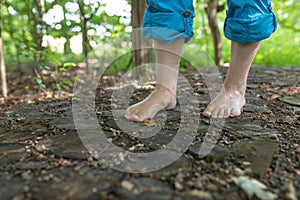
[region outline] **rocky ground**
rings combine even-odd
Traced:
[[[248,83],[247,100],[242,116],[226,120],[218,138],[218,142],[206,157],[199,157],[198,153],[210,123],[209,119],[200,117],[195,139],[181,157],[170,165],[162,169],[145,173],[132,173],[116,170],[116,166],[132,160],[126,155],[119,155],[118,162],[107,162],[92,156],[83,144],[74,125],[71,99],[44,101],[5,110],[0,116],[0,200],[12,199],[16,200],[29,199],[127,199],[167,199],[184,200],[189,199],[286,199],[295,200],[300,197],[300,67],[266,68],[256,67],[251,70]],[[98,121],[109,142],[128,151],[145,153],[158,150],[167,145],[176,135],[181,118],[180,104],[174,109],[167,112],[166,124],[161,125],[158,118],[138,125],[141,129],[145,126],[159,127],[161,131],[157,134],[147,139],[141,139],[124,132],[117,124],[111,111],[111,90],[98,90],[95,102]],[[192,70],[183,72],[195,90],[194,94],[199,102],[199,109],[194,111],[201,113],[209,101],[205,84],[200,84],[201,76]],[[135,91],[131,103],[137,102],[149,94],[151,90],[146,88]],[[222,74],[225,74],[226,69],[222,69]]]

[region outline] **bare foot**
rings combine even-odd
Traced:
[[[154,91],[144,100],[136,104],[131,106],[127,109],[125,113],[125,117],[129,120],[131,120],[137,122],[142,122],[147,119],[152,118],[160,111],[166,109],[171,109],[175,107],[176,105],[176,97],[174,93],[170,90],[162,86],[158,85]]]
[[[230,91],[225,91],[225,89],[223,89],[218,95],[208,106],[203,113],[203,115],[207,117],[218,118],[222,118],[235,117],[240,115],[241,113],[242,108],[245,104],[245,99],[244,94],[236,90]]]

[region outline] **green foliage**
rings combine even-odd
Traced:
[[[300,20],[298,12],[300,5],[299,1],[295,0],[284,0],[282,1],[273,1],[273,8],[277,17],[278,25],[276,32],[274,32],[270,38],[262,42],[261,47],[253,63],[254,65],[269,66],[300,66]],[[204,0],[197,0],[195,5],[197,15],[194,26],[195,32],[194,39],[199,46],[201,46],[202,52],[205,51],[209,57],[213,58],[213,44],[205,13],[203,9],[206,1]],[[222,35],[222,40],[224,61],[228,63],[230,62],[230,41]],[[222,33],[223,27],[223,22],[225,18],[225,11],[218,13],[219,28]],[[190,53],[199,52],[191,47]],[[225,3],[225,1],[219,1],[219,4]]]
[[[36,51],[34,48],[30,50],[35,51],[35,53],[39,58],[37,65],[36,73],[34,77],[35,82],[39,85],[41,89],[46,90],[58,91],[63,90],[69,91],[72,87],[75,80],[80,80],[75,76],[71,76],[72,72],[76,71],[77,64],[76,64],[72,62],[61,63],[60,60],[61,55],[56,54],[54,53],[49,49],[45,49],[42,51]],[[64,74],[68,74],[65,77]]]
[[[89,50],[89,54],[94,54],[101,45],[104,49],[99,57],[99,62],[104,68],[109,65],[108,72],[114,72],[123,71],[130,67],[131,58],[130,47],[131,43],[130,30],[130,9],[125,10],[124,12],[112,13],[107,10],[107,6],[102,2],[110,3],[110,1],[56,0],[45,0],[45,9],[42,28],[44,36],[51,36],[54,44],[55,39],[64,39],[64,44],[54,48],[50,47],[52,43],[45,45],[43,50],[37,50],[37,6],[34,0],[6,0],[5,4],[1,5],[3,25],[2,35],[4,42],[4,52],[7,66],[11,68],[21,68],[36,67],[40,76],[36,76],[35,81],[44,89],[61,90],[71,87],[71,83],[75,78],[65,79],[63,74],[70,73],[76,68],[73,64],[84,62],[84,56],[80,53],[74,53],[74,48],[70,45],[75,43],[77,47],[81,47],[83,43],[79,40],[71,42],[76,36],[80,36],[83,31],[83,26],[82,17],[86,18],[87,22],[87,30]],[[278,30],[272,35],[270,39],[263,41],[260,49],[253,63],[259,65],[286,66],[300,66],[300,21],[298,16],[298,12],[300,5],[296,0],[283,0],[281,1],[273,1],[274,10],[277,15],[278,23]],[[207,17],[204,9],[208,0],[197,0],[195,3],[196,16],[194,26],[195,35],[192,41],[185,45],[184,57],[181,63],[183,68],[189,65],[188,63],[199,66],[210,65],[213,60],[213,44],[208,25]],[[223,50],[223,54],[225,62],[229,62],[230,54],[230,41],[222,36]],[[217,14],[221,33],[223,28],[223,22],[225,18],[225,10]],[[79,8],[79,2],[83,7],[83,16]],[[225,4],[226,0],[220,0],[218,4]],[[53,84],[47,85],[47,81]],[[132,1],[126,1],[130,4]]]

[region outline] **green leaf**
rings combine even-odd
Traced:
[[[63,67],[76,67],[76,64],[72,62],[67,62],[63,64]]]

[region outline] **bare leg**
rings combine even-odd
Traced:
[[[207,117],[220,118],[225,118],[238,116],[241,114],[241,110],[245,103],[245,95],[247,79],[251,64],[260,46],[260,42],[249,43],[245,44],[241,44],[236,42],[231,42],[231,59],[230,66],[228,70],[226,78],[224,82],[224,87],[222,91],[218,95],[208,106],[204,112],[203,115]]]
[[[176,103],[176,89],[177,85],[178,69],[183,46],[184,42],[184,38],[180,38],[169,44],[157,41],[154,42],[155,51],[156,57],[156,69],[155,71],[157,84],[155,90],[144,100],[130,107],[126,110],[125,117],[129,120],[137,122],[141,122],[148,118],[152,118],[160,111],[164,109],[171,109],[175,107]]]

